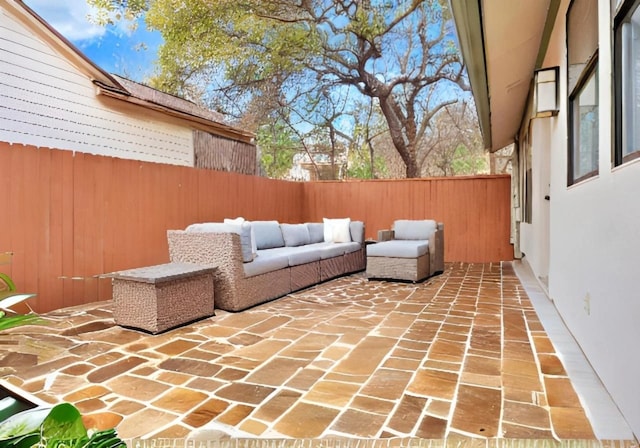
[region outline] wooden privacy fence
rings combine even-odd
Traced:
[[[395,219],[435,219],[445,224],[445,261],[488,262],[513,259],[513,249],[510,243],[510,176],[496,176],[466,177],[396,180],[304,183],[304,214],[305,221],[316,221],[330,215],[365,221],[367,238],[376,238],[378,229],[390,229]]]
[[[111,158],[67,151],[0,143],[0,190],[3,200],[0,224],[0,252],[13,251],[12,265],[4,267],[22,290],[39,294],[29,302],[35,311],[42,312],[111,298],[110,280],[99,277],[103,273],[168,262],[167,230],[183,228],[193,222],[220,221],[226,217],[242,216],[251,220],[273,219],[293,223],[320,220],[324,217],[348,217],[365,221],[367,237],[374,238],[378,229],[388,228],[395,218],[434,218],[445,222],[445,261],[485,262],[512,259],[512,251],[509,242],[510,178],[502,176],[391,181],[320,182],[314,183],[287,182],[240,174]]]

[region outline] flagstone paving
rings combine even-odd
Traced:
[[[308,438],[333,437],[392,438],[396,437],[441,438],[469,437],[478,438],[595,439],[594,431],[559,356],[548,337],[510,263],[496,264],[451,264],[442,275],[419,284],[369,281],[361,274],[341,278],[236,314],[216,310],[216,316],[155,336],[113,325],[110,300],[44,314],[44,324],[13,329],[0,335],[0,377],[48,403],[71,402],[92,419],[116,422],[121,438],[180,438],[217,429],[237,436]]]

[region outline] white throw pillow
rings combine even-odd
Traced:
[[[350,229],[350,218],[332,219],[323,218],[324,228],[324,238],[325,242],[331,242],[340,243],[351,242]]]

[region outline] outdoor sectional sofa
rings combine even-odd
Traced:
[[[233,312],[242,310],[339,276],[364,270],[366,265],[364,238],[364,222],[346,219],[336,220],[325,219],[322,223],[286,224],[275,221],[228,221],[224,223],[205,223],[192,225],[183,230],[168,230],[167,235],[171,262],[183,262],[216,267],[214,274],[215,308]]]

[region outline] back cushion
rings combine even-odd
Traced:
[[[289,247],[305,245],[310,243],[310,237],[308,227],[304,224],[281,224],[281,229],[285,245]]]
[[[251,223],[255,236],[257,249],[266,249],[285,246],[285,244],[279,222],[277,221],[252,221]]]
[[[252,259],[257,256],[257,247],[255,238],[255,234],[252,227],[250,222],[241,217],[237,217],[239,218],[231,219],[225,218],[224,221],[225,224],[234,224],[242,226],[244,232],[248,228],[250,232],[251,244]],[[243,250],[244,252],[244,247]]]
[[[350,228],[351,240],[355,242],[362,243],[364,240],[364,223],[361,221],[350,221]]]
[[[401,240],[425,240],[429,239],[436,229],[436,222],[433,220],[396,220],[393,225],[395,234],[393,238]]]
[[[324,223],[306,223],[309,233],[310,239],[310,243],[319,243],[324,242]]]

